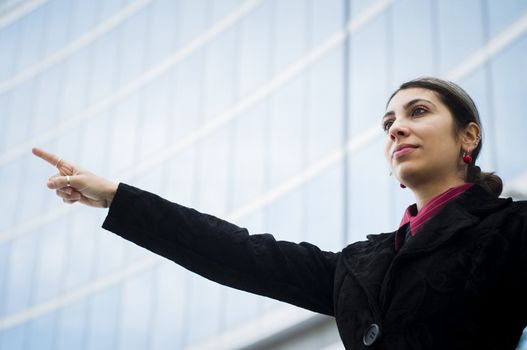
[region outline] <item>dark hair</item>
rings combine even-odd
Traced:
[[[470,122],[474,122],[479,125],[482,135],[483,131],[476,105],[470,96],[459,86],[452,82],[432,77],[422,77],[404,83],[389,97],[388,104],[399,91],[410,88],[423,88],[435,92],[441,101],[449,110],[453,117],[454,121],[455,132],[457,133],[467,126]],[[489,193],[497,197],[501,194],[503,187],[503,183],[500,177],[493,172],[482,172],[479,166],[474,164],[481,150],[483,142],[483,138],[480,134],[480,140],[477,146],[473,151],[471,155],[473,159],[468,166],[467,175],[465,181],[477,184],[481,186]]]

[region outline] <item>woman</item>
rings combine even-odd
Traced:
[[[481,128],[478,112],[471,98],[458,85],[435,78],[421,78],[404,84],[389,98],[382,126],[386,134],[385,157],[395,177],[415,195],[416,203],[407,209],[398,231],[368,236],[368,240],[351,244],[338,253],[323,251],[305,241],[299,244],[275,240],[271,234],[249,235],[247,230],[217,218],[168,201],[153,194],[122,183],[113,183],[36,148],[32,152],[57,167],[61,173],[50,178],[47,186],[67,203],[80,202],[89,206],[110,208],[102,226],[205,277],[229,286],[281,300],[317,312],[334,316],[346,349],[514,349],[527,322],[527,203],[498,198],[502,189],[501,180],[495,174],[481,172],[475,162],[482,147]]]

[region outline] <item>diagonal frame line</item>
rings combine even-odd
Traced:
[[[103,35],[119,25],[152,2],[152,0],[137,0],[129,4],[122,10],[103,21],[92,30],[86,33],[79,38],[75,39],[59,50],[48,56],[42,60],[26,68],[11,78],[0,83],[0,95],[33,78],[50,67],[63,61],[71,55],[92,43]]]
[[[25,154],[32,146],[45,143],[54,139],[69,130],[94,117],[99,113],[122,100],[164,73],[178,63],[182,61],[237,22],[257,7],[257,6],[265,0],[247,0],[223,19],[194,39],[184,47],[158,64],[145,71],[145,72],[119,89],[88,108],[55,125],[50,129],[45,132],[9,149],[9,150],[0,155],[0,167],[13,160]]]

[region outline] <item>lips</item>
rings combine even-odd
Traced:
[[[412,151],[418,147],[419,146],[408,144],[401,144],[396,147],[392,154],[392,158],[396,158],[412,152]]]

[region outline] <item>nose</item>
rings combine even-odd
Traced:
[[[409,132],[409,129],[399,121],[395,120],[397,121],[394,121],[390,128],[390,130],[389,134],[392,141],[396,141],[398,138],[402,138],[408,136]]]

